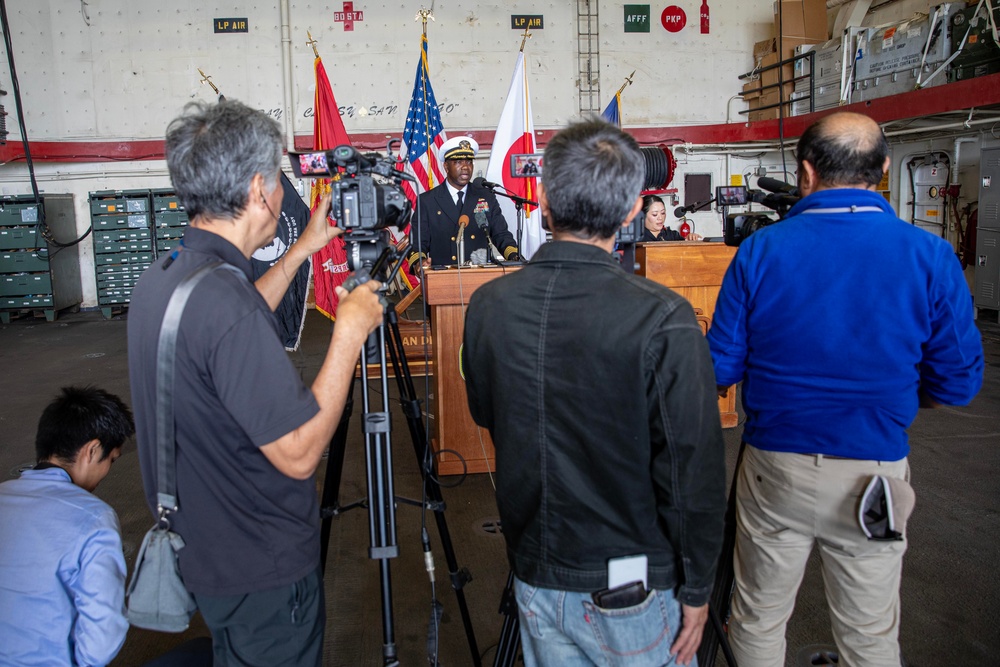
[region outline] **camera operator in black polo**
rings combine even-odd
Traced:
[[[321,665],[325,616],[320,565],[320,519],[314,474],[341,416],[362,344],[384,318],[373,280],[349,293],[339,288],[338,316],[326,357],[311,388],[304,385],[284,349],[273,313],[301,263],[342,232],[326,223],[331,198],[323,199],[302,235],[264,276],[251,283],[250,254],[273,240],[283,195],[279,172],[284,141],[278,124],[263,114],[231,99],[217,104],[192,103],[167,128],[165,152],[172,183],[191,220],[180,251],[166,256],[145,271],[133,292],[128,325],[129,368],[141,469],[148,503],[156,516],[157,341],[168,300],[179,282],[206,263],[222,260],[245,274],[225,270],[209,272],[193,291],[179,325],[175,361],[176,483],[179,508],[169,520],[186,545],[178,552],[182,576],[212,634],[215,665]]]

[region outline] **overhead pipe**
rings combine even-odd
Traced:
[[[284,123],[286,130],[285,135],[288,151],[295,151],[294,130],[294,105],[292,93],[293,83],[292,44],[290,34],[290,13],[288,0],[281,0],[280,5],[281,38],[282,46],[281,50],[282,68],[282,89],[284,101]]]
[[[962,143],[978,142],[980,140],[975,137],[957,137],[954,142],[951,170],[951,176],[950,185],[958,185],[958,171],[960,155],[960,147]]]

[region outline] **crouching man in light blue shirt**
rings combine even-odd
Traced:
[[[119,653],[129,626],[124,614],[124,591],[126,571],[118,519],[114,509],[92,494],[121,453],[123,442],[135,432],[131,412],[119,398],[98,388],[66,388],[42,413],[36,438],[37,465],[17,479],[0,484],[0,665],[26,667],[37,665],[106,665]]]

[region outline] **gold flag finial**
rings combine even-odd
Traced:
[[[522,42],[519,51],[523,52],[526,40],[531,38],[532,36],[530,33],[530,29],[526,24],[524,32],[522,36]]]
[[[316,46],[317,42],[311,35],[311,32],[307,30],[308,41],[305,43],[310,46],[311,46],[314,54],[315,59],[320,57]]]
[[[619,96],[627,86],[632,84],[632,79],[636,71],[635,69],[628,77],[626,77],[625,81],[622,85],[617,92]]]
[[[213,90],[218,96],[219,90],[216,86],[211,80],[211,76],[206,75],[201,68],[197,68],[197,70],[202,77],[201,81],[199,82],[203,84],[207,83]]]
[[[427,30],[427,23],[428,19],[434,21],[433,10],[421,7],[417,12],[414,20],[421,20],[424,37],[426,36]]]

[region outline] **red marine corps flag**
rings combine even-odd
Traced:
[[[487,168],[486,179],[501,184],[508,191],[521,197],[535,201],[537,196],[536,178],[518,178],[511,175],[510,161],[513,154],[528,154],[536,152],[528,86],[524,68],[523,42],[518,54],[507,98],[496,131]],[[510,230],[515,234],[520,254],[527,260],[545,240],[545,234],[541,226],[541,214],[536,207],[525,205],[520,230],[514,204],[507,197],[498,197],[502,212]]]
[[[350,145],[350,140],[345,128],[324,67],[314,44],[314,63],[316,86],[314,109],[314,131],[313,150],[331,150],[340,145]],[[343,283],[348,275],[347,258],[343,238],[338,237],[313,256],[315,308],[331,319],[335,319],[338,298],[335,288]],[[310,209],[314,211],[322,196],[331,191],[331,179],[317,179],[313,182],[310,199]]]

